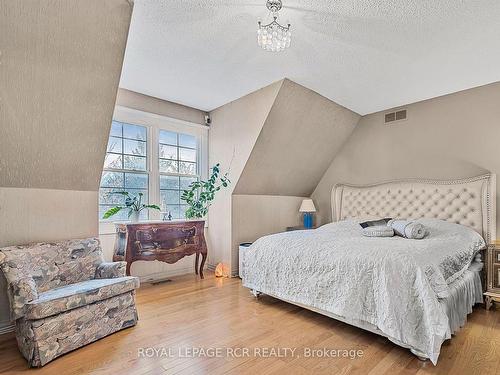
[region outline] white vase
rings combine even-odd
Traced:
[[[130,221],[135,223],[139,221],[139,217],[140,213],[139,212],[134,210],[134,212],[133,210],[130,216]]]

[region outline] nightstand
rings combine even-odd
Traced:
[[[498,240],[488,246],[487,253],[486,261],[487,273],[487,286],[485,294],[485,301],[486,309],[489,310],[494,302],[500,303],[500,241]]]
[[[314,226],[311,228],[306,228],[303,226],[294,226],[292,227],[287,227],[286,230],[287,231],[305,230],[310,230],[315,229],[318,227]]]

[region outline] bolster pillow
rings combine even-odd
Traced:
[[[427,233],[426,228],[422,224],[411,221],[403,220],[391,220],[386,224],[393,229],[395,234],[402,237],[410,239],[423,239]]]

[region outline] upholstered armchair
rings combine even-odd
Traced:
[[[104,263],[101,246],[97,237],[80,240],[72,240],[56,243],[42,243],[23,246],[14,246],[0,249],[0,266],[6,277],[11,310],[11,319],[16,323],[16,337],[20,351],[32,367],[42,366],[59,356],[122,329],[136,325],[138,319],[135,304],[135,289],[139,287],[139,280],[135,277],[125,277],[125,262]]]

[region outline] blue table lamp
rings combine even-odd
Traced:
[[[304,199],[300,207],[299,212],[303,213],[304,227],[305,228],[312,228],[313,226],[313,213],[316,212],[315,206],[313,200],[311,199]]]

